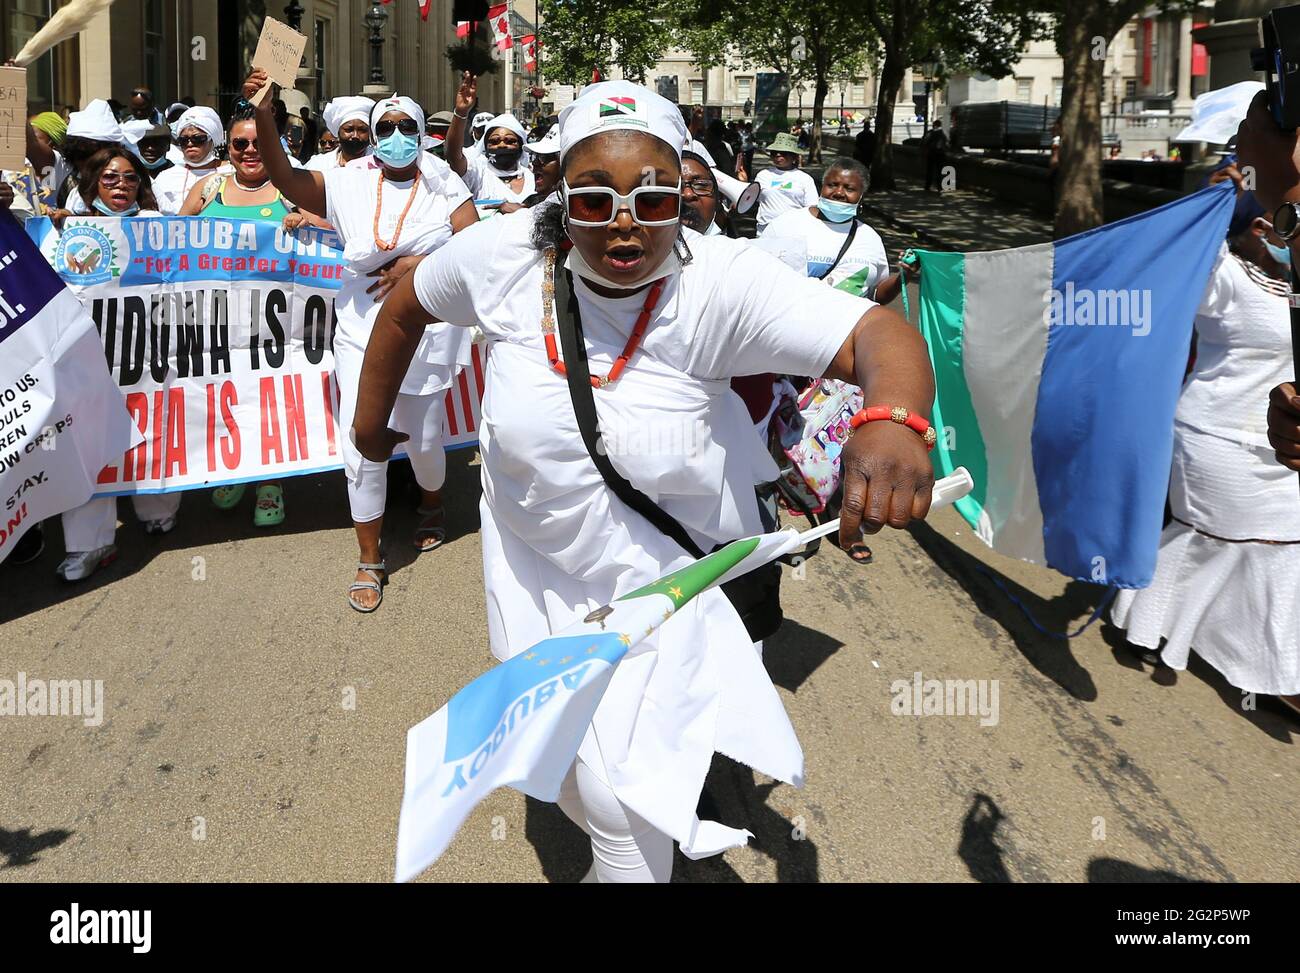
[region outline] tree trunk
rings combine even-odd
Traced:
[[[1093,57],[1093,38],[1100,35],[1109,38],[1104,10],[1098,10],[1101,0],[1076,1],[1064,5],[1058,48],[1064,62],[1059,165],[1054,175],[1055,215],[1054,235],[1058,239],[1101,225],[1104,221],[1103,207],[1101,102],[1104,61]]]
[[[892,150],[892,128],[894,108],[906,70],[899,53],[887,51],[881,70],[875,122],[876,141],[870,176],[870,192],[895,189]]]
[[[822,124],[825,99],[829,89],[828,83],[823,79],[819,77],[815,84],[815,97],[813,111],[813,120],[808,163],[813,164],[820,164],[822,160],[821,148],[822,136]]]

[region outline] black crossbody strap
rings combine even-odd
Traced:
[[[570,272],[563,265],[562,256],[557,256],[556,264],[554,306],[555,315],[571,398],[581,434],[589,455],[608,486],[625,504],[643,516],[695,558],[702,558],[706,554],[692,539],[683,526],[633,485],[616,470],[601,446],[597,429],[598,422],[579,310]]]
[[[851,222],[850,228],[845,240],[840,250],[833,263],[821,274],[815,275],[815,279],[823,279],[829,275],[842,260],[851,246],[855,237],[858,223],[856,216]]]

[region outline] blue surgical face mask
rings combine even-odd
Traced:
[[[142,157],[139,157],[142,164],[151,171],[155,171],[167,165],[169,161],[165,155],[159,158],[152,163]]]
[[[1289,269],[1291,266],[1291,253],[1287,247],[1278,247],[1272,244],[1266,239],[1263,241],[1268,252],[1274,261],[1285,266]]]
[[[856,217],[858,210],[858,204],[833,200],[823,197],[818,198],[818,207],[824,217],[832,223],[840,223],[847,222]]]
[[[138,212],[140,208],[138,203],[133,203],[127,210],[117,211],[113,210],[104,203],[102,199],[96,198],[93,202],[93,206],[97,211],[106,216],[113,217],[124,217],[131,216]]]
[[[379,140],[375,149],[376,156],[383,162],[391,166],[401,168],[406,166],[416,159],[420,149],[420,139],[418,135],[406,135],[395,129],[388,137]]]

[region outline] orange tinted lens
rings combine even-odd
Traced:
[[[678,204],[679,198],[677,194],[656,192],[639,194],[635,200],[635,212],[638,220],[652,222],[670,220],[678,216]]]
[[[597,222],[608,221],[612,215],[613,199],[608,193],[584,193],[569,195],[569,214],[572,219],[590,222]]]

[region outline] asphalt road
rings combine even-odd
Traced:
[[[413,499],[395,485],[386,535],[394,575],[380,612],[364,617],[347,608],[344,595],[355,553],[341,474],[286,481],[289,521],[273,531],[255,531],[248,508],[220,514],[201,491],[186,496],[177,530],[163,539],[145,538],[124,502],[120,561],[78,586],[63,585],[52,576],[62,543],[55,525],[44,557],[28,568],[0,567],[0,678],[102,679],[105,717],[97,728],[72,717],[0,716],[0,881],[97,880],[390,880],[407,730],[488,665],[477,521],[478,471],[470,451],[453,452],[449,485],[451,538],[444,550],[412,560],[405,547],[414,522]],[[788,622],[764,654],[805,749],[807,784],[800,792],[718,757],[703,800],[708,811],[757,835],[751,847],[698,863],[678,858],[676,881],[928,881],[1297,880],[1296,807],[1300,805],[1293,722],[1269,701],[1243,712],[1241,695],[1208,670],[1155,674],[1126,655],[1119,632],[1099,623],[1071,643],[1040,636],[999,587],[1003,586],[1055,631],[1081,624],[1096,604],[1098,589],[989,553],[951,510],[923,526],[875,538],[876,563],[860,567],[829,548],[783,585]],[[585,873],[590,857],[582,835],[554,808],[499,790],[472,815],[448,853],[424,877],[436,881],[571,881]],[[891,683],[922,678],[977,680],[998,691],[996,717],[896,714]]]
[[[951,510],[908,532],[886,532],[873,540],[876,563],[860,567],[828,547],[782,586],[787,622],[763,655],[805,749],[806,787],[779,786],[724,758],[717,758],[702,803],[709,816],[755,832],[752,846],[696,863],[678,856],[675,881],[1298,881],[1296,744],[1300,725],[1269,699],[1244,709],[1242,695],[1202,664],[1182,674],[1142,665],[1104,619],[1070,642],[1041,635],[1009,598],[1014,595],[1049,631],[1074,630],[1093,613],[1100,589],[989,552]],[[63,547],[56,520],[43,558],[24,568],[0,565],[0,678],[102,679],[105,717],[98,728],[69,717],[0,717],[0,881],[244,881],[391,880],[406,731],[489,665],[477,527],[478,473],[471,450],[449,454],[449,544],[416,560],[407,547],[416,505],[395,471],[385,535],[393,578],[379,613],[359,616],[344,601],[356,554],[341,473],[285,481],[289,520],[272,532],[253,529],[250,508],[218,513],[203,490],[186,495],[178,528],[164,539],[146,538],[123,501],[119,562],[74,587],[53,577]],[[427,881],[574,881],[591,859],[584,836],[555,808],[500,790],[478,808]],[[928,679],[981,681],[988,712],[997,686],[997,717],[895,714],[895,681],[913,682]],[[913,240],[879,225],[890,258]]]

